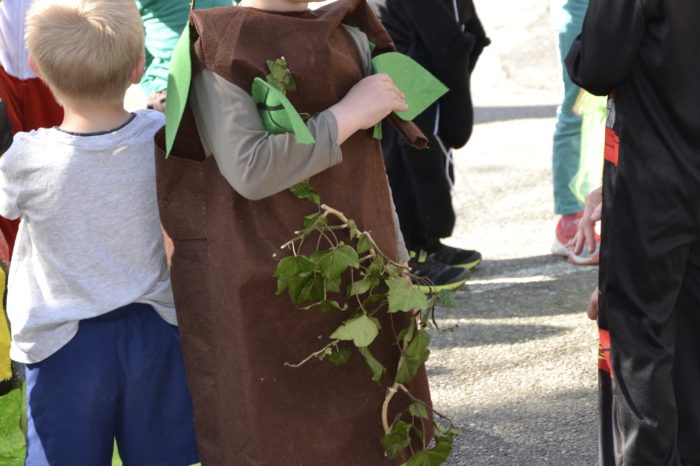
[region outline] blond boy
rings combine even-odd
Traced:
[[[172,294],[159,225],[155,192],[152,137],[164,122],[159,113],[148,111],[131,114],[123,109],[124,94],[129,84],[138,82],[143,70],[143,31],[133,0],[38,0],[28,14],[26,36],[31,65],[64,107],[65,116],[59,127],[17,134],[13,144],[0,161],[0,216],[22,219],[9,275],[7,307],[12,329],[11,358],[27,365],[28,440],[26,465],[64,464],[109,465],[115,437],[125,464],[184,465],[198,461],[194,439],[190,399],[184,374]]]

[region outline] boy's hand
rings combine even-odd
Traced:
[[[352,87],[342,100],[329,108],[335,117],[338,125],[338,145],[343,142],[358,130],[370,128],[379,122],[392,112],[409,110],[404,95],[396,86],[387,74],[379,73],[364,78]]]
[[[576,234],[573,241],[573,252],[578,255],[583,251],[584,244],[587,244],[590,253],[594,253],[596,248],[595,229],[595,223],[601,219],[602,203],[602,188],[597,188],[589,193],[586,199],[583,215],[578,225]]]

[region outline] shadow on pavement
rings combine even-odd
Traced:
[[[556,114],[557,105],[533,105],[529,106],[483,106],[474,108],[474,123],[477,124],[514,120],[531,119],[554,118]]]
[[[567,329],[558,327],[543,325],[497,324],[469,323],[463,326],[444,331],[439,338],[434,338],[430,347],[437,349],[442,349],[454,347],[466,348],[502,344],[514,344],[556,336],[565,333]]]

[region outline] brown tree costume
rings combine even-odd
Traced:
[[[296,310],[286,296],[276,296],[275,255],[314,207],[286,191],[255,202],[238,195],[220,173],[213,157],[205,157],[188,107],[170,159],[165,160],[163,134],[156,135],[158,195],[164,229],[173,242],[172,278],[189,382],[194,402],[199,451],[204,465],[388,465],[403,462],[386,460],[379,442],[383,434],[380,416],[388,375],[380,387],[372,381],[362,359],[356,352],[347,365],[339,367],[315,360],[297,369],[284,366],[285,361],[298,362],[328,341],[317,337],[330,335],[349,314],[326,315],[318,311]],[[239,7],[195,11],[191,14],[194,70],[208,68],[243,89],[250,89],[254,78],[267,76],[266,60],[285,56],[295,76],[298,90],[287,95],[298,111],[314,115],[340,100],[363,76],[359,51],[342,24],[357,26],[377,45],[377,52],[393,49],[392,42],[363,0],[341,0],[322,9],[297,13],[274,13]],[[359,132],[342,144],[343,162],[314,176],[310,181],[325,203],[340,210],[370,232],[385,253],[394,258],[398,257],[390,194],[378,143],[369,130]],[[394,339],[385,334],[369,346],[377,358],[393,373],[400,357]],[[420,399],[430,401],[426,373],[422,367],[410,388]],[[393,413],[406,409],[410,400],[398,395],[390,406]],[[384,317],[382,327],[390,330],[391,322]]]

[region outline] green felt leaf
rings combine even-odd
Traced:
[[[383,138],[383,132],[381,122],[376,124],[373,128],[373,138],[377,140],[382,140]]]
[[[359,268],[359,257],[354,248],[344,244],[340,244],[339,246],[326,250],[316,252],[310,259],[317,263],[325,276],[330,279],[339,277],[350,267],[355,268]]]
[[[182,118],[187,102],[192,76],[192,69],[190,51],[191,44],[190,37],[190,26],[188,22],[176,44],[172,57],[168,77],[165,114],[166,116],[165,131],[166,147],[166,159],[170,155]]]
[[[24,398],[22,389],[17,388],[0,397],[0,464],[5,465],[20,465],[24,464],[25,452],[25,435],[21,427]]]
[[[427,410],[426,406],[420,403],[414,403],[409,406],[409,411],[412,416],[419,417],[425,419],[429,419],[428,408]]]
[[[418,331],[403,353],[403,358],[400,362],[397,371],[396,382],[403,384],[410,382],[415,376],[418,370],[428,359],[430,352],[428,348],[430,341],[429,335],[424,331]]]
[[[317,205],[320,205],[320,195],[312,188],[307,180],[299,183],[289,188],[290,190],[297,198],[309,200]]]
[[[331,338],[346,341],[352,341],[358,347],[367,347],[373,342],[381,328],[379,321],[375,318],[363,314],[347,320],[331,334]]]
[[[258,110],[264,126],[267,131],[273,134],[293,133],[297,142],[301,144],[313,144],[316,142],[302,118],[287,97],[282,94],[279,89],[267,82],[259,78],[255,78],[252,88],[252,99],[258,106]]]
[[[421,292],[419,288],[415,286],[409,281],[403,278],[395,278],[385,281],[389,288],[388,298],[389,302],[388,313],[405,312],[415,309],[426,309],[428,305],[427,297]]]
[[[379,383],[383,375],[386,371],[386,369],[373,355],[370,350],[366,347],[359,347],[358,350],[362,356],[369,370],[372,375],[372,380],[377,383]]]
[[[409,434],[411,425],[403,421],[398,421],[394,425],[389,433],[383,437],[380,442],[388,458],[392,459],[399,455],[403,450],[409,446],[410,442],[410,438]]]
[[[449,458],[452,449],[453,439],[453,435],[448,435],[446,436],[436,436],[435,441],[435,445],[430,449],[416,453],[408,461],[401,466],[439,466]]]
[[[405,100],[410,108],[404,112],[396,112],[399,117],[406,121],[412,120],[450,90],[422,66],[407,56],[397,52],[389,52],[377,56],[372,59],[373,73],[385,73],[389,75],[396,85],[405,95]]]

